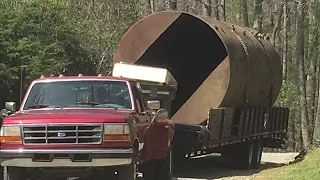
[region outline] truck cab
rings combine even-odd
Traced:
[[[134,79],[122,77],[94,76],[85,76],[81,75],[76,76],[42,77],[32,82],[29,87],[18,111],[15,111],[15,103],[11,102],[6,103],[6,109],[12,113],[2,120],[1,135],[0,157],[1,165],[4,169],[4,180],[18,180],[28,178],[35,178],[46,175],[50,177],[88,177],[92,179],[100,179],[104,177],[118,176],[121,180],[136,179],[137,167],[156,159],[166,159],[173,134],[173,123],[169,123],[167,110],[160,108],[160,102],[156,100],[145,101],[139,82]],[[160,132],[164,136],[157,136]]]

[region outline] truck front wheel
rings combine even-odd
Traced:
[[[132,161],[130,165],[118,167],[120,168],[117,170],[118,174],[118,180],[136,180],[137,178],[137,148],[135,148],[134,151]]]
[[[165,159],[158,159],[152,160],[146,164],[145,163],[144,173],[143,171],[144,180],[172,180],[172,173],[173,167],[172,165],[173,161],[172,154],[172,149],[170,148]]]
[[[118,173],[118,179],[121,180],[136,180],[137,175],[136,172],[137,168],[136,170],[136,165],[137,164],[133,163],[128,166],[124,166],[119,168]]]
[[[3,179],[6,180],[25,180],[26,176],[26,172],[24,168],[16,167],[9,167],[7,166],[3,168]]]

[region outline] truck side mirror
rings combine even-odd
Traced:
[[[151,121],[151,124],[158,122],[160,120],[164,120],[168,118],[168,111],[165,109],[161,108],[157,110],[154,116]]]
[[[14,102],[6,102],[5,105],[5,109],[8,111],[10,111],[10,113],[14,113],[16,110],[16,103]]]
[[[147,101],[147,103],[148,107],[152,110],[156,110],[160,109],[160,101],[156,100],[150,100],[152,101]]]
[[[160,109],[156,112],[157,120],[166,120],[168,117],[168,111],[165,109],[162,108]]]

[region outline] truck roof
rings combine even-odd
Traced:
[[[51,81],[61,81],[84,80],[112,80],[123,81],[127,81],[131,80],[130,78],[118,77],[109,76],[105,76],[100,74],[97,76],[87,76],[80,74],[77,76],[66,76],[62,75],[50,77],[41,76],[41,77],[35,80],[34,81],[34,82]]]

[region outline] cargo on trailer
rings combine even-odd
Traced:
[[[131,27],[123,37],[114,55],[114,63],[123,62],[149,66],[166,68],[175,78],[179,87],[177,91],[170,110],[171,119],[178,123],[193,124],[205,124],[208,117],[208,110],[211,108],[228,107],[251,107],[270,108],[274,103],[280,90],[282,79],[282,70],[280,57],[264,35],[245,27],[238,26],[238,25],[197,16],[183,12],[172,11],[166,11],[153,14],[144,18]]]

